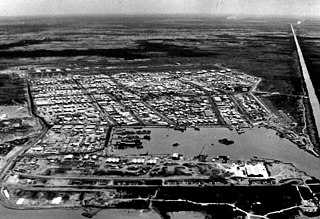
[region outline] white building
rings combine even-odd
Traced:
[[[247,164],[245,167],[247,174],[248,177],[259,177],[268,178],[268,173],[263,163],[258,163],[254,165],[251,164]]]

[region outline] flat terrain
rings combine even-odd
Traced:
[[[208,206],[219,210],[226,208],[232,217],[241,216],[267,218],[284,213],[294,215],[299,211],[316,213],[319,209],[319,182],[318,178],[319,148],[319,139],[314,131],[312,112],[303,82],[290,25],[295,19],[285,18],[233,18],[210,16],[110,16],[82,17],[4,18],[0,20],[0,69],[4,69],[0,75],[0,136],[1,144],[0,201],[5,207],[17,209],[84,208],[90,216],[94,208],[127,208],[156,210],[165,219],[168,211],[208,211]],[[315,22],[310,22],[299,31],[302,50],[306,52],[306,59],[313,81],[317,81],[317,49],[312,48],[313,43],[317,44],[319,38]]]
[[[137,16],[132,17],[88,17],[84,20],[76,17],[48,18],[37,20],[29,18],[23,20],[5,20],[0,23],[2,29],[8,34],[0,36],[3,43],[0,47],[0,56],[3,60],[3,67],[13,65],[12,59],[20,59],[21,64],[31,61],[31,64],[43,63],[67,56],[71,58],[65,61],[66,65],[77,58],[77,65],[102,62],[116,67],[123,66],[132,68],[137,65],[148,65],[151,69],[159,64],[164,69],[166,65],[191,66],[211,66],[215,63],[224,64],[230,68],[234,68],[259,77],[263,77],[264,81],[260,85],[260,89],[268,91],[275,91],[288,94],[301,94],[301,77],[296,71],[296,60],[293,40],[290,34],[290,24],[294,20],[263,18],[230,20],[223,17],[164,17],[158,16],[145,18]],[[102,59],[96,57],[108,57]],[[137,59],[143,59],[140,63]]]

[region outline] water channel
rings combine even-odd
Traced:
[[[291,26],[291,27],[295,42],[299,58],[299,60],[304,79],[305,84],[307,89],[308,94],[312,110],[318,135],[320,135],[320,104],[315,92],[306,64],[298,41],[296,36],[295,31],[292,25]]]

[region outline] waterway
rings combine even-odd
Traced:
[[[152,131],[151,133],[151,141],[143,140],[144,149],[136,149],[116,150],[115,153],[124,155],[129,154],[138,154],[147,152],[150,154],[166,154],[179,153],[188,158],[199,154],[204,145],[203,154],[208,154],[208,159],[214,158],[220,155],[228,155],[232,159],[242,160],[245,159],[249,159],[255,156],[262,158],[268,158],[280,160],[286,162],[293,163],[298,169],[306,172],[307,173],[320,179],[320,173],[319,169],[320,165],[320,159],[313,156],[300,148],[288,140],[280,137],[276,135],[276,131],[262,127],[260,128],[256,127],[252,129],[247,129],[245,133],[239,135],[236,131],[231,131],[226,128],[203,128],[199,131],[190,128],[183,132],[166,128],[147,128]],[[234,141],[234,144],[228,145],[224,145],[218,142],[218,140],[224,138]],[[179,146],[173,147],[173,143],[179,143]]]
[[[299,44],[293,27],[291,24],[291,27],[295,42],[297,50],[299,57],[301,68],[308,93],[308,95],[313,113],[314,118],[316,127],[319,136],[320,138],[320,104],[315,92],[315,90],[312,83],[303,55]]]

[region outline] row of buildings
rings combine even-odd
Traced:
[[[107,130],[108,121],[100,111],[98,107],[72,77],[68,76],[64,77],[40,78],[32,78],[29,83],[32,97],[35,106],[35,110],[38,115],[44,118],[51,127],[42,140],[28,150],[27,153],[36,154],[82,153],[90,152],[103,149],[105,145],[105,141]]]

